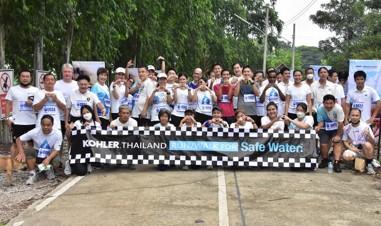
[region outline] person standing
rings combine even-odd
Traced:
[[[173,105],[174,107],[172,113],[172,122],[177,128],[180,124],[185,115],[185,111],[189,109],[190,109],[190,105],[192,101],[192,91],[191,89],[187,87],[187,77],[185,74],[181,73],[179,75],[179,82],[178,87],[174,88],[173,93]]]
[[[36,94],[33,101],[33,109],[38,113],[36,123],[36,127],[40,126],[40,122],[43,115],[51,115],[54,120],[53,128],[61,130],[61,126],[60,119],[62,114],[67,116],[66,109],[66,102],[62,92],[54,89],[55,83],[56,83],[55,76],[51,72],[47,72],[43,77],[44,90],[39,90]]]
[[[278,116],[281,116],[283,113],[283,106],[282,102],[285,101],[285,94],[278,86],[276,82],[276,73],[274,70],[270,70],[268,74],[268,84],[261,90],[261,94],[259,100],[265,106],[266,106],[271,102],[275,103],[278,107]]]
[[[128,91],[129,91],[126,87],[126,72],[125,68],[119,67],[115,70],[115,77],[114,81],[110,84],[111,107],[111,115],[112,119],[116,119],[118,116],[118,111],[120,104],[124,97],[128,97]]]
[[[194,91],[193,95],[192,100],[196,105],[195,116],[195,118],[198,122],[203,123],[208,120],[211,119],[212,115],[213,103],[216,103],[217,98],[212,90],[209,89],[204,79],[200,79],[198,88]]]
[[[222,111],[222,115],[223,119],[229,123],[233,123],[234,119],[234,112],[233,103],[234,89],[233,85],[230,84],[230,74],[229,70],[223,70],[222,73],[222,79],[220,84],[216,84],[214,87],[214,92],[216,93],[218,106]]]
[[[102,111],[98,107],[98,113],[97,111],[100,120],[102,129],[106,129],[110,122],[110,111],[111,105],[110,94],[109,89],[106,83],[106,82],[108,78],[108,72],[106,68],[99,68],[97,71],[97,82],[92,86],[91,91],[92,93],[96,94],[98,98],[103,105],[105,109],[105,115],[102,115]]]
[[[199,82],[199,81],[202,77],[202,69],[200,68],[195,68],[193,72],[193,80],[188,84],[189,88],[193,89],[194,90],[198,88]]]

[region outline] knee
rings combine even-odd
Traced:
[[[347,161],[353,161],[355,159],[356,155],[356,153],[350,150],[345,150],[343,153],[343,159]]]
[[[374,148],[372,144],[369,142],[365,142],[367,143],[363,144],[364,149],[368,152],[373,152]]]

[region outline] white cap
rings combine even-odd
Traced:
[[[148,65],[147,68],[149,70],[154,70],[155,72],[155,67],[152,65]]]
[[[158,73],[157,76],[158,80],[160,78],[167,78],[167,75],[164,73]]]
[[[121,73],[125,74],[125,68],[119,67],[115,70],[116,75],[117,73]]]

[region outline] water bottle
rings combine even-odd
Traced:
[[[328,173],[331,174],[333,173],[333,164],[334,163],[330,162],[328,164]]]

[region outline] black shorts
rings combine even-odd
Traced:
[[[15,143],[17,138],[26,133],[35,128],[35,125],[22,125],[12,124],[12,135],[13,143]]]
[[[337,130],[327,131],[323,129],[320,129],[318,133],[320,139],[320,143],[323,144],[329,144],[332,138],[337,134]]]

